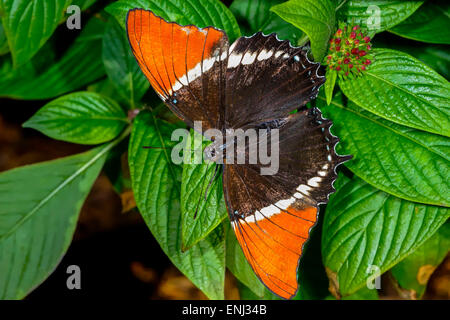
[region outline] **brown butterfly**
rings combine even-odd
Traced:
[[[223,167],[223,190],[231,223],[244,254],[257,276],[272,292],[286,299],[292,298],[298,289],[297,270],[303,246],[307,240],[311,229],[317,221],[318,205],[327,202],[329,194],[335,191],[332,185],[336,178],[336,167],[351,157],[337,155],[334,148],[339,139],[330,133],[331,121],[324,119],[317,108],[303,109],[296,113],[291,113],[315,98],[321,85],[326,81],[317,63],[312,63],[303,48],[292,47],[288,41],[280,41],[275,34],[265,35],[259,32],[250,37],[240,37],[231,46],[225,32],[213,27],[199,28],[192,25],[184,26],[166,21],[152,12],[141,9],[129,10],[127,21],[127,33],[133,53],[151,85],[168,107],[191,128],[195,121],[202,121],[204,129],[217,128],[225,134],[229,129],[244,128],[264,129],[270,134],[274,129],[278,129],[279,139],[279,164],[277,172],[272,175],[260,175],[261,163],[231,164],[225,160]]]

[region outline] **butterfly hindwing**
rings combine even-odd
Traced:
[[[213,27],[199,28],[195,26],[182,26],[176,23],[166,21],[149,10],[134,9],[129,11],[127,19],[127,34],[134,55],[141,69],[146,76],[153,88],[161,98],[183,121],[192,126],[194,121],[202,121],[204,128],[216,128],[220,122],[220,113],[223,109],[226,65],[228,46],[228,38],[224,32]]]
[[[261,164],[226,164],[224,172],[224,189],[229,215],[237,238],[245,255],[256,274],[271,291],[284,298],[291,298],[297,292],[297,269],[303,246],[308,239],[310,230],[315,225],[319,204],[327,202],[329,193],[334,192],[333,183],[337,176],[335,170],[337,166],[348,158],[337,155],[334,149],[338,139],[329,132],[331,121],[322,118],[320,111],[316,107],[290,115],[278,123],[279,137],[279,168],[270,175],[260,175]],[[268,130],[269,136],[274,128]]]

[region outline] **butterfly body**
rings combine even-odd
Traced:
[[[224,31],[211,27],[201,28],[168,22],[149,11],[135,8],[129,12],[127,19],[127,31],[132,50],[142,70],[157,93],[170,109],[188,125],[214,141],[204,151],[206,158],[223,165],[223,182],[224,196],[231,223],[244,254],[258,277],[271,291],[284,298],[292,298],[298,289],[297,269],[303,246],[317,220],[318,204],[327,202],[329,194],[334,192],[333,183],[336,178],[336,166],[350,158],[337,155],[334,149],[338,139],[330,133],[331,121],[324,119],[317,108],[305,109],[292,113],[316,97],[325,78],[321,73],[320,65],[310,61],[304,48],[292,47],[288,41],[281,41],[274,34],[268,35],[257,33],[250,37],[242,37],[230,44]],[[197,121],[202,124],[200,130],[196,125]]]

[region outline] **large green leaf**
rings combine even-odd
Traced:
[[[351,23],[358,24],[373,33],[377,33],[393,27],[407,18],[417,10],[422,5],[424,1],[408,0],[347,0],[342,6],[337,13],[339,19]]]
[[[104,23],[100,18],[92,18],[83,29],[81,35],[77,38],[73,44],[57,63],[53,64],[45,71],[37,75],[29,72],[32,66],[28,63],[13,71],[11,64],[4,61],[0,76],[0,97],[5,97],[31,100],[52,98],[77,89],[101,77],[105,74],[103,64],[100,58]]]
[[[374,49],[374,62],[362,76],[351,79],[340,79],[339,86],[347,97],[363,108],[386,119],[400,124],[438,134],[450,136],[450,83],[429,67],[407,54],[398,51],[386,49]]]
[[[162,17],[168,21],[173,21],[183,25],[193,24],[199,27],[213,26],[225,30],[230,41],[233,41],[240,36],[240,30],[235,18],[228,8],[218,0],[120,0],[108,6],[105,10],[115,17],[124,28],[126,20],[126,17],[129,10],[135,8],[141,8],[151,10],[157,15]]]
[[[118,104],[113,100],[99,94],[91,92],[78,92],[63,96],[50,102],[43,107],[22,126],[37,129],[51,138],[81,144],[97,144],[111,140],[118,136],[128,123],[127,116]]]
[[[229,221],[225,221],[227,235],[226,240],[226,264],[227,268],[231,271],[233,275],[249,289],[260,298],[264,296],[264,295],[267,290],[265,287],[256,275],[245,257],[239,244],[236,238],[234,231],[230,225]]]
[[[401,23],[390,29],[389,31],[400,36],[411,39],[430,43],[445,44],[450,44],[450,5],[447,1],[444,3],[437,3],[428,1],[410,17]]]
[[[140,100],[149,87],[149,83],[145,76],[141,71],[131,51],[129,43],[125,32],[115,20],[111,20],[107,25],[103,39],[103,61],[107,75],[113,82],[124,99],[133,110],[136,106],[136,102]]]
[[[433,235],[438,229],[450,216],[450,210],[442,207],[419,204],[397,198],[373,187],[355,176],[350,179],[341,174],[336,184],[338,191],[331,196],[326,211],[322,235],[322,254],[330,283],[337,295],[349,295],[366,285],[368,278],[372,273],[371,266],[377,266],[382,274],[411,253]]]
[[[395,124],[358,107],[350,101],[345,107],[340,93],[335,97],[330,106],[326,107],[325,98],[322,93],[317,99],[318,105],[323,111],[325,116],[334,121],[333,132],[340,137],[341,141],[337,146],[337,151],[342,154],[351,154],[355,157],[345,165],[352,171],[369,183],[384,191],[404,199],[424,203],[446,206],[450,206],[450,188],[448,184],[450,177],[450,142],[448,138]]]
[[[224,200],[223,194],[221,174],[221,168],[216,163],[203,161],[201,158],[202,154],[201,150],[207,145],[207,140],[202,135],[191,130],[186,145],[191,147],[185,149],[181,189],[182,236],[182,240],[183,247],[188,248],[204,238],[215,228],[220,224],[227,215],[227,211]],[[199,160],[196,150],[199,150]]]
[[[310,40],[312,53],[315,61],[321,61],[327,49],[328,41],[334,30],[335,26],[335,4],[330,0],[291,0],[273,7],[270,9],[281,17],[281,18],[297,27],[307,34]]]
[[[30,60],[51,36],[63,17],[66,9],[71,1],[69,0],[0,0],[0,14],[12,55],[14,63],[16,67],[25,63]]]
[[[132,186],[137,205],[143,217],[151,231],[163,250],[178,269],[182,272],[211,299],[224,299],[225,253],[224,229],[218,227],[204,239],[186,251],[182,253],[181,235],[180,191],[182,167],[172,163],[169,150],[177,143],[170,139],[172,133],[176,126],[155,118],[151,112],[143,111],[135,118],[134,125],[130,141],[129,154],[129,161]],[[149,145],[154,148],[142,148]]]
[[[392,274],[398,282],[401,288],[407,291],[409,297],[413,299],[420,299],[425,291],[429,278],[438,265],[442,262],[450,250],[450,223],[447,222],[429,239],[415,251],[398,264],[391,269]]]
[[[285,0],[235,0],[230,7],[230,9],[237,18],[242,30],[245,30],[248,36],[262,30],[265,34],[276,33],[279,39],[291,41],[293,45],[296,45],[303,33],[302,31],[291,24],[285,21],[273,12],[270,11],[270,8],[275,5],[283,2]]]
[[[18,299],[22,298],[39,284],[53,271],[70,244],[77,221],[78,214],[85,199],[105,160],[107,153],[114,144],[111,143],[78,155],[47,162],[26,166],[0,173],[0,299]]]

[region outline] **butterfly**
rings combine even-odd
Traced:
[[[335,148],[339,138],[330,133],[331,121],[323,118],[319,109],[303,107],[316,96],[325,79],[319,63],[310,62],[304,48],[291,46],[289,42],[280,40],[275,34],[267,35],[259,32],[250,37],[240,37],[230,45],[226,32],[211,26],[202,28],[192,25],[183,26],[173,22],[169,22],[147,10],[133,9],[128,12],[126,25],[129,42],[133,53],[141,69],[155,91],[172,111],[189,126],[193,127],[195,121],[202,121],[204,130],[216,128],[225,133],[230,129],[243,128],[254,128],[266,130],[270,136],[277,128],[279,145],[279,162],[277,171],[271,175],[262,175],[260,169],[264,166],[261,162],[240,164],[224,162],[222,172],[224,196],[232,228],[247,260],[255,273],[267,288],[282,298],[291,299],[298,291],[297,271],[302,250],[311,229],[317,221],[319,203],[327,203],[329,194],[335,191],[333,184],[337,177],[336,167],[351,157],[337,155]]]

